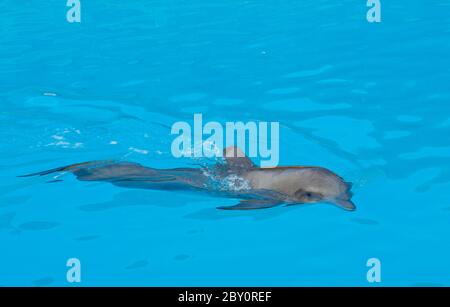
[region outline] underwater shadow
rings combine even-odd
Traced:
[[[87,212],[92,212],[109,210],[118,208],[138,206],[151,206],[172,208],[185,206],[188,202],[192,201],[192,197],[162,197],[158,194],[164,192],[145,190],[142,191],[136,190],[131,190],[129,191],[121,192],[114,195],[114,200],[103,202],[83,205],[78,207],[79,210]]]
[[[299,205],[284,206],[284,205],[273,208],[266,209],[246,210],[221,210],[214,207],[202,209],[186,215],[185,214],[184,218],[201,220],[220,220],[236,218],[251,218],[255,221],[267,220],[275,218],[285,214],[289,214],[296,210],[300,210],[313,205],[311,204],[303,204]]]

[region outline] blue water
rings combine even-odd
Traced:
[[[268,1],[247,0],[179,1],[81,1],[81,23],[67,23],[65,1],[23,1],[3,0],[0,5],[0,285],[68,286],[66,260],[78,257],[81,267],[81,285],[222,286],[319,286],[347,285],[370,286],[450,285],[450,68],[450,0],[382,1],[382,23],[367,23],[365,1],[342,0]],[[319,165],[331,169],[354,183],[355,213],[324,204],[286,207],[252,211],[220,211],[214,207],[235,204],[237,200],[176,192],[124,189],[105,183],[81,182],[66,174],[61,182],[46,183],[50,178],[19,178],[15,176],[77,162],[102,159],[121,159],[159,168],[190,166],[198,161],[172,157],[170,127],[176,121],[192,121],[194,113],[202,113],[205,121],[275,121],[280,123],[280,165]],[[381,261],[381,284],[368,284],[366,260],[375,257]]]

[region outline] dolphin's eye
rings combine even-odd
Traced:
[[[303,189],[299,189],[294,194],[297,199],[300,200],[311,202],[311,201],[318,200],[322,198],[321,194],[315,192],[302,190]]]

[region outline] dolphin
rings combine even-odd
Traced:
[[[121,187],[146,189],[175,190],[202,192],[223,197],[237,198],[241,200],[237,205],[217,207],[218,209],[231,210],[240,210],[263,209],[281,205],[313,204],[318,203],[330,203],[346,210],[352,211],[357,208],[351,200],[352,194],[351,190],[352,184],[344,181],[341,177],[326,168],[314,166],[285,166],[269,168],[258,168],[238,147],[230,146],[223,151],[224,163],[219,163],[211,167],[159,169],[147,167],[131,162],[104,160],[79,163],[21,176],[18,177],[41,176],[62,172],[69,172],[74,174],[78,180],[108,182]],[[55,182],[61,180],[52,180],[48,182]]]

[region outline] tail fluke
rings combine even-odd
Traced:
[[[96,166],[113,162],[114,161],[89,161],[91,162],[86,162],[73,164],[48,170],[38,172],[24,175],[20,175],[17,177],[23,177],[42,176],[48,175],[50,174],[60,172],[75,172],[81,169],[92,166]]]
[[[175,177],[162,173],[151,168],[148,168],[136,163],[110,160],[100,160],[73,164],[44,171],[29,174],[20,176],[18,177],[44,176],[56,173],[62,173],[69,172],[76,176],[77,180],[86,181],[133,182],[137,183],[142,182],[165,182],[174,181]],[[56,175],[52,180],[48,181],[48,183],[58,182],[61,181]]]

